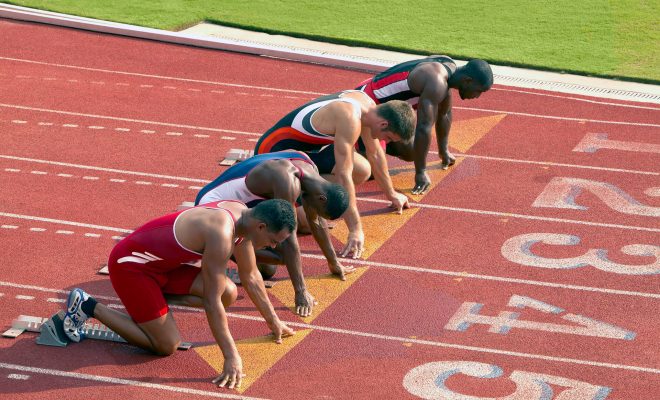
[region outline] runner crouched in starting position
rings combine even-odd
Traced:
[[[170,214],[150,221],[119,242],[109,256],[109,271],[112,285],[127,310],[128,315],[99,303],[81,289],[75,289],[70,293],[63,323],[64,331],[72,341],[77,342],[84,337],[82,329],[87,318],[96,318],[130,343],[159,355],[171,355],[182,341],[167,303],[204,308],[211,331],[224,356],[223,372],[212,382],[219,386],[240,387],[242,375],[242,361],[229,330],[225,308],[234,302],[237,296],[237,288],[225,275],[226,265],[233,251],[237,261],[239,275],[248,294],[266,321],[277,343],[294,332],[279,320],[267,295],[261,275],[256,267],[254,249],[275,246],[285,240],[295,229],[295,214],[290,204],[283,200],[267,200],[250,209],[240,202],[222,200]],[[193,265],[201,260],[201,268]]]
[[[344,217],[349,230],[347,242],[340,255],[347,256],[352,253],[353,258],[360,258],[364,248],[364,235],[356,203],[355,186],[366,181],[372,175],[391,204],[400,214],[408,205],[408,197],[395,191],[390,179],[385,152],[378,141],[382,140],[386,142],[411,141],[414,127],[414,114],[410,105],[401,101],[392,101],[385,104],[378,105],[365,93],[353,90],[340,92],[315,99],[292,111],[278,122],[261,137],[255,147],[255,154],[263,154],[288,149],[303,151],[308,154],[325,178],[342,185],[349,192],[349,207]],[[355,151],[355,144],[360,137],[366,147],[366,159]]]
[[[258,155],[236,164],[225,171],[213,181],[200,190],[195,200],[195,205],[221,200],[235,200],[243,202],[249,207],[253,207],[267,199],[274,198],[285,200],[298,208],[298,226],[303,225],[308,227],[327,260],[330,271],[344,281],[346,274],[353,272],[353,267],[345,267],[339,262],[331,241],[325,219],[333,220],[341,217],[348,207],[348,193],[341,185],[329,182],[320,176],[315,165],[305,153],[291,150]],[[273,275],[277,264],[286,264],[295,292],[296,313],[304,317],[311,315],[315,301],[312,295],[307,291],[302,270],[302,263],[297,235],[295,231],[277,247],[255,251],[259,270],[266,276]]]

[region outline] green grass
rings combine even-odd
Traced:
[[[226,25],[333,42],[428,54],[447,54],[459,59],[482,58],[495,64],[518,66],[656,83],[660,83],[660,0],[531,0],[525,1],[503,0],[468,0],[454,1],[430,0],[402,1],[383,6],[391,2],[367,0],[336,0],[329,2],[310,0],[260,0],[238,1],[216,0],[170,0],[166,1],[144,0],[116,0],[112,1],[86,0],[15,0],[8,3],[71,14],[170,30],[177,30],[204,20]]]

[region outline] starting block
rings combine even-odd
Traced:
[[[254,154],[254,150],[230,149],[227,153],[224,158],[218,165],[225,166],[230,166],[236,163],[244,160],[253,156]]]
[[[64,311],[60,311],[49,318],[42,318],[38,317],[21,315],[12,322],[12,327],[3,333],[3,337],[15,338],[26,331],[40,333],[36,340],[37,344],[60,347],[66,347],[70,341],[64,332],[63,325]],[[123,343],[128,343],[122,337],[104,325],[99,323],[94,324],[89,322],[83,327],[83,332],[87,339],[102,340]],[[192,347],[192,343],[186,342],[181,342],[178,348],[180,350],[187,350]]]

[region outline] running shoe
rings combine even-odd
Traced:
[[[63,322],[63,329],[68,338],[74,342],[78,342],[85,337],[83,330],[86,321],[88,317],[82,309],[82,303],[88,299],[89,295],[80,288],[76,288],[70,292],[67,302],[67,310]]]
[[[237,285],[241,285],[241,281],[238,272],[237,268],[232,267],[228,267],[226,270],[226,276],[233,282]]]

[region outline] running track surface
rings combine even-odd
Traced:
[[[416,207],[399,216],[391,215],[373,182],[358,189],[359,205],[368,229],[368,258],[351,263],[360,269],[344,284],[326,277],[327,271],[311,238],[301,238],[308,287],[321,303],[312,317],[303,321],[291,312],[291,291],[282,267],[270,295],[280,317],[299,332],[280,346],[268,342],[268,330],[243,292],[238,303],[230,308],[230,328],[241,350],[248,375],[242,393],[216,388],[210,383],[219,361],[203,312],[177,309],[174,314],[184,339],[194,342],[194,349],[161,359],[127,345],[89,340],[63,349],[37,346],[32,333],[0,341],[0,393],[8,398],[192,398],[241,396],[278,399],[428,398],[589,399],[649,399],[660,393],[660,279],[660,107],[495,86],[479,100],[456,101],[451,142],[459,162],[449,171],[432,170],[435,187],[427,195],[413,198]],[[0,237],[2,249],[0,276],[0,321],[5,329],[18,314],[48,316],[60,309],[69,290],[78,285],[108,303],[121,307],[107,277],[96,274],[119,235],[194,198],[197,189],[223,171],[216,163],[229,148],[251,149],[260,133],[293,108],[321,94],[351,88],[368,76],[364,73],[4,20],[0,20],[0,183]],[[411,166],[391,161],[392,175],[401,190],[411,189]],[[340,249],[342,225],[332,232]]]

